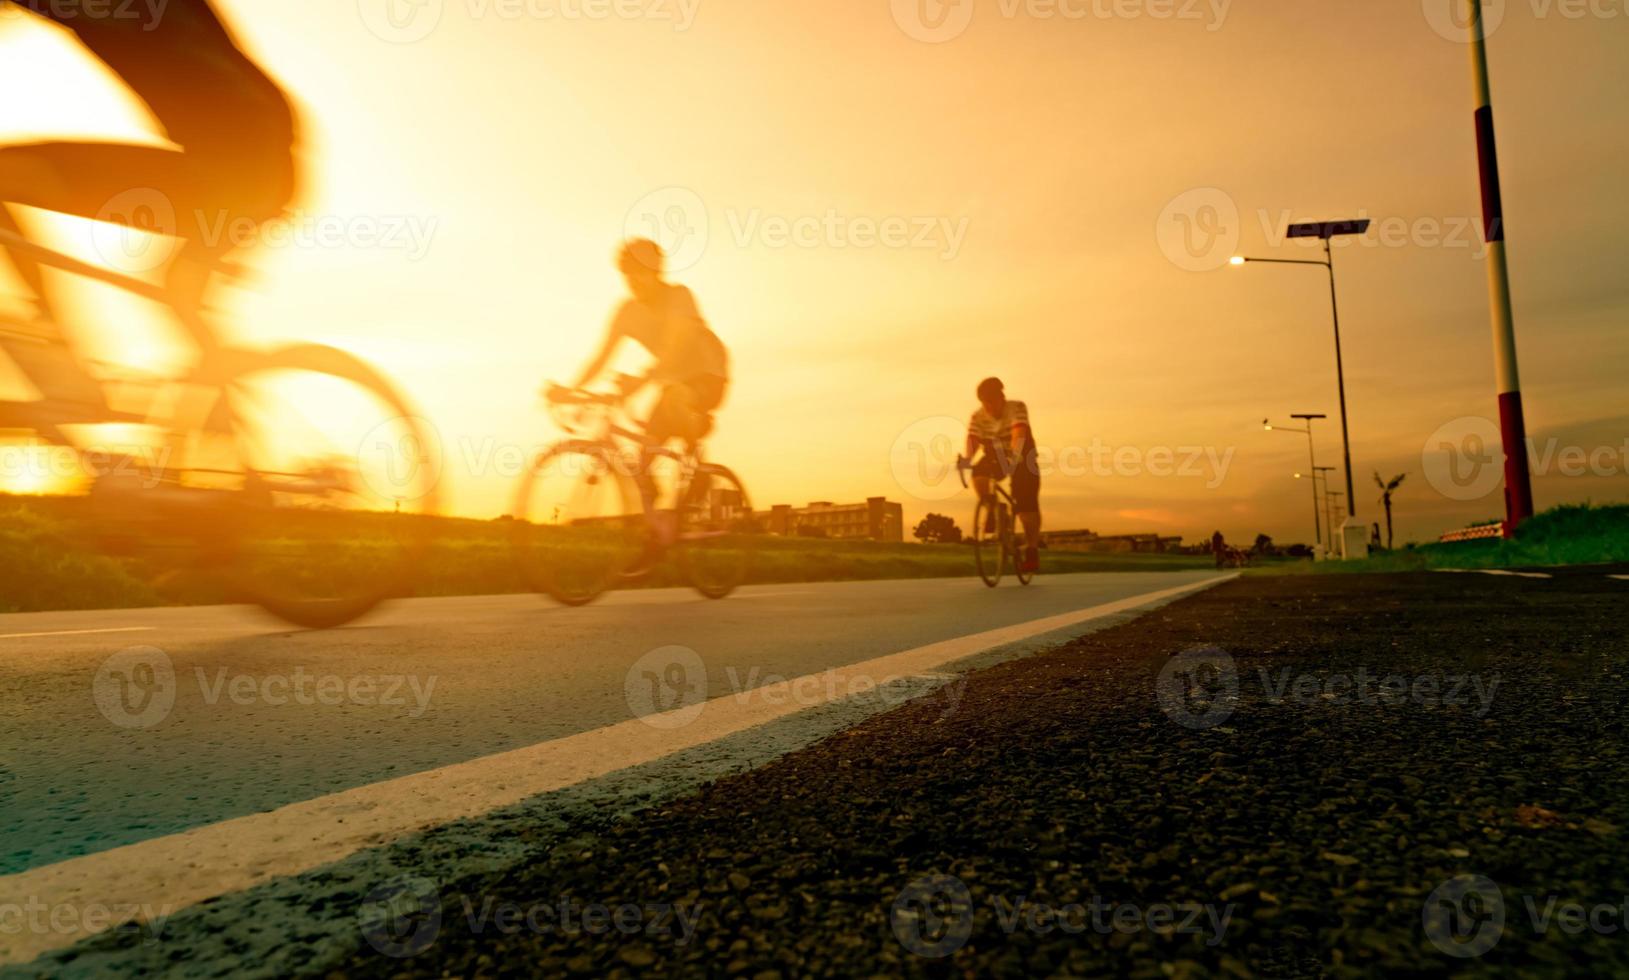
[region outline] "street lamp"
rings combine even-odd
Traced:
[[[1366,233],[1371,223],[1368,219],[1351,220],[1290,225],[1286,236],[1291,239],[1312,238],[1322,239],[1325,249],[1325,260],[1303,260],[1260,258],[1235,256],[1229,261],[1235,266],[1256,263],[1323,266],[1328,271],[1333,315],[1344,454],[1346,467],[1346,489],[1348,518],[1355,518],[1355,493],[1351,472],[1350,445],[1335,275],[1333,266],[1331,240],[1335,237],[1359,235]]]
[[[1274,426],[1269,419],[1263,419],[1263,425],[1267,431],[1280,431],[1306,434],[1308,438],[1310,463],[1315,474],[1317,468],[1312,430],[1312,421],[1326,419],[1327,415],[1303,413],[1304,414],[1292,414],[1292,418],[1306,422],[1306,428],[1280,427]],[[1319,514],[1320,504],[1315,478],[1313,492],[1315,525],[1315,542],[1321,542],[1323,537]],[[1302,475],[1297,474],[1297,479]]]

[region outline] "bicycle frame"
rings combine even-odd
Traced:
[[[203,305],[179,302],[175,293],[161,285],[94,265],[38,244],[12,232],[0,228],[0,245],[16,254],[24,255],[45,266],[111,286],[128,294],[162,305],[172,312],[185,333],[199,351],[200,357],[181,377],[154,379],[154,388],[171,383],[179,386],[179,394],[167,408],[155,399],[146,412],[125,417],[116,413],[108,422],[134,422],[165,430],[175,436],[205,428],[220,399],[225,380],[252,367],[262,357],[258,353],[224,346],[204,314]],[[41,437],[79,452],[59,427],[63,424],[77,424],[84,420],[29,416],[18,420],[36,431]],[[202,263],[200,289],[223,268],[217,263]],[[0,400],[0,425],[5,422],[7,403]],[[183,256],[176,261],[191,262],[198,260]],[[46,339],[19,334],[37,342]]]

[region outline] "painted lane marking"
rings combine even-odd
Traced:
[[[25,633],[0,634],[0,639],[12,639],[85,635],[153,631],[156,627],[137,626],[131,627],[92,629],[68,630]]]
[[[1550,573],[1534,572],[1520,572],[1502,569],[1435,569],[1434,571],[1442,573],[1467,574],[1482,574],[1494,576],[1530,578],[1535,579],[1550,579],[1554,577]]]
[[[702,703],[702,712],[690,723],[661,727],[660,722],[696,710],[689,706],[510,751],[362,787],[1,877],[0,894],[26,895],[50,907],[162,908],[169,914],[218,896],[330,864],[357,852],[460,819],[474,818],[546,793],[694,748],[848,696],[882,679],[932,674],[945,666],[983,652],[1196,592],[1238,578],[1231,574],[937,643],[822,672],[815,697],[796,679],[763,686],[746,701],[729,694]],[[80,916],[71,929],[0,934],[0,965],[25,963],[102,931]]]

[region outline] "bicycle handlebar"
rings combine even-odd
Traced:
[[[965,489],[969,487],[968,474],[973,468],[971,461],[965,455],[958,455],[957,464],[958,474]]]

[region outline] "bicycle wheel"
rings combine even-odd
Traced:
[[[988,587],[993,588],[998,586],[1003,576],[1007,554],[1002,530],[1005,508],[996,500],[987,501],[981,500],[975,510],[973,526],[971,533],[979,576]]]
[[[220,507],[190,516],[188,524],[207,562],[215,566],[238,594],[293,624],[326,629],[355,620],[388,598],[407,594],[428,550],[440,476],[440,450],[433,431],[379,373],[349,353],[318,346],[300,346],[241,360],[222,384],[207,420],[187,432],[187,466],[170,483],[219,492]]]
[[[518,570],[529,586],[564,604],[578,606],[592,602],[615,585],[640,552],[649,533],[639,495],[622,456],[613,447],[600,443],[570,442],[541,454],[521,482],[512,549]]]
[[[712,599],[723,599],[743,583],[750,571],[757,534],[757,528],[746,489],[733,472],[722,466],[702,464],[690,482],[679,509],[677,553],[681,567],[688,581],[701,594]]]

